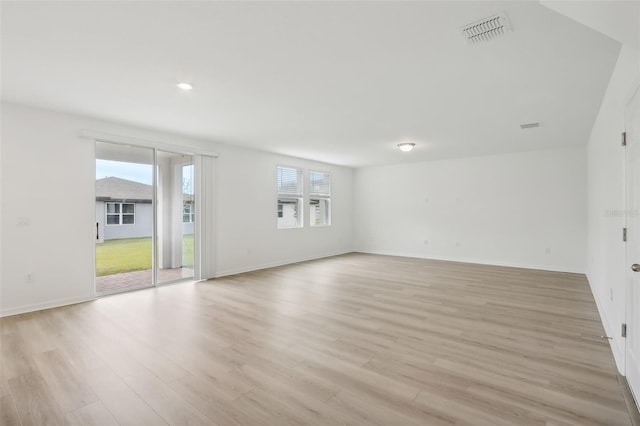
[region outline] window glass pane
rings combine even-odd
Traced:
[[[303,192],[303,171],[300,169],[277,166],[277,191],[279,194],[292,195],[297,195],[302,196]]]
[[[300,208],[302,204],[301,199],[291,198],[286,199],[281,197],[278,201],[278,228],[294,228],[302,226],[301,219],[301,213]]]
[[[119,215],[107,215],[107,224],[112,225],[119,224]]]
[[[134,204],[126,203],[128,204],[122,204],[122,209],[123,213],[134,213]]]
[[[331,185],[330,174],[321,172],[310,171],[309,175],[310,187],[310,194],[326,196],[330,196],[331,192]]]
[[[317,226],[330,225],[330,199],[310,199],[310,226]]]
[[[188,214],[183,214],[183,222],[185,223],[189,223],[190,221],[190,215]]]
[[[120,211],[120,204],[114,203],[107,203],[107,213],[119,213]]]
[[[134,215],[127,214],[123,214],[122,219],[123,224],[134,224]]]

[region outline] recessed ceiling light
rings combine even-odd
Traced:
[[[407,142],[403,143],[401,143],[397,145],[400,150],[404,152],[408,152],[413,150],[415,146],[415,143]]]
[[[177,87],[185,91],[189,91],[193,89],[193,86],[190,84],[185,82],[181,82],[177,84]]]

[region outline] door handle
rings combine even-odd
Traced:
[[[100,223],[96,222],[96,239],[99,240],[99,224]]]
[[[632,271],[636,272],[640,272],[640,264],[633,264],[631,267]]]

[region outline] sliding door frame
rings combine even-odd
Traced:
[[[209,157],[213,159],[218,157],[217,153],[204,150],[195,150],[180,146],[166,143],[106,134],[89,130],[81,130],[80,137],[89,139],[93,142],[94,150],[94,165],[96,158],[96,143],[107,143],[127,147],[151,149],[153,153],[153,162],[152,167],[153,171],[152,182],[153,229],[151,241],[152,245],[152,282],[150,286],[128,289],[106,293],[96,294],[96,252],[94,243],[94,293],[99,297],[151,288],[174,283],[191,280],[195,281],[209,278],[213,276],[213,262],[209,261],[204,266],[206,270],[203,275],[203,250],[209,259],[215,250],[202,247],[203,241],[202,235],[203,229],[209,233],[212,231],[210,224],[204,224],[202,219],[206,217],[204,213],[211,215],[215,212],[212,207],[213,195],[203,197],[199,196],[207,183],[203,170],[204,158]],[[157,241],[158,227],[158,151],[160,151],[193,156],[194,176],[195,176],[194,189],[196,212],[196,219],[194,225],[194,275],[190,278],[180,279],[158,283]]]

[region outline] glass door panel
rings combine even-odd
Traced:
[[[157,243],[156,247],[157,283],[165,283],[194,277],[194,270],[195,198],[195,188],[194,161],[193,156],[189,155],[157,150]]]
[[[153,245],[154,213],[153,198],[153,173],[154,153],[153,149],[126,146],[103,142],[96,142],[95,222],[96,264],[96,293],[100,295],[153,286]]]

